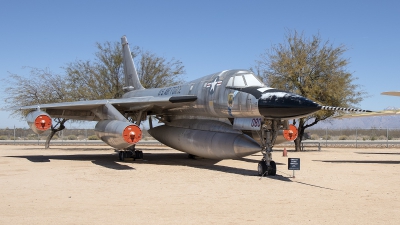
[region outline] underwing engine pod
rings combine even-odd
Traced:
[[[36,110],[31,112],[26,116],[26,120],[27,122],[29,127],[37,134],[41,134],[47,130],[51,128],[52,122],[50,115],[43,111],[40,110]]]
[[[97,123],[95,127],[95,132],[98,137],[104,142],[109,145],[117,149],[125,149],[135,144],[141,140],[142,136],[142,132],[139,126],[131,123],[117,120],[104,120]]]

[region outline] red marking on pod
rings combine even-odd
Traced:
[[[284,130],[283,133],[284,138],[289,141],[292,141],[296,139],[298,135],[298,131],[296,127],[294,125],[290,125],[288,130]]]
[[[141,140],[142,136],[142,132],[140,128],[136,125],[133,124],[128,126],[124,129],[122,136],[123,135],[124,140],[128,143],[130,143],[135,144]]]
[[[35,122],[34,123],[36,128],[41,131],[45,131],[49,129],[50,129],[52,122],[51,118],[49,116],[45,115],[39,115],[35,120]]]

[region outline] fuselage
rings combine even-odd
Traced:
[[[164,111],[162,115],[178,115],[183,118],[186,115],[193,117],[194,116],[221,118],[238,118],[261,117],[273,119],[289,119],[304,116],[319,110],[318,104],[301,96],[268,87],[257,78],[251,71],[245,70],[228,70],[212,74],[184,84],[163,88],[134,90],[125,94],[123,98],[150,96],[197,95],[197,100],[189,105]]]

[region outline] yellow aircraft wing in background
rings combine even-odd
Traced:
[[[341,115],[334,118],[357,118],[361,117],[380,116],[385,116],[396,115],[400,115],[400,110],[382,110],[384,111],[379,111],[364,113],[352,113]],[[395,96],[400,97],[400,91],[389,91],[387,92],[383,92],[380,94],[384,95]]]

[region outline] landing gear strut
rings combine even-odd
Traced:
[[[133,158],[133,160],[139,159],[143,159],[143,152],[135,149],[135,145],[132,146],[128,148],[129,149],[123,150],[118,152],[119,160],[124,162],[125,158]]]
[[[272,159],[272,153],[271,155],[273,145],[274,145],[279,130],[278,126],[278,122],[280,122],[281,121],[273,120],[265,120],[261,127],[261,144],[262,149],[261,152],[263,156],[262,160],[258,163],[258,175],[261,176],[267,175],[274,176],[276,175],[276,164]]]

